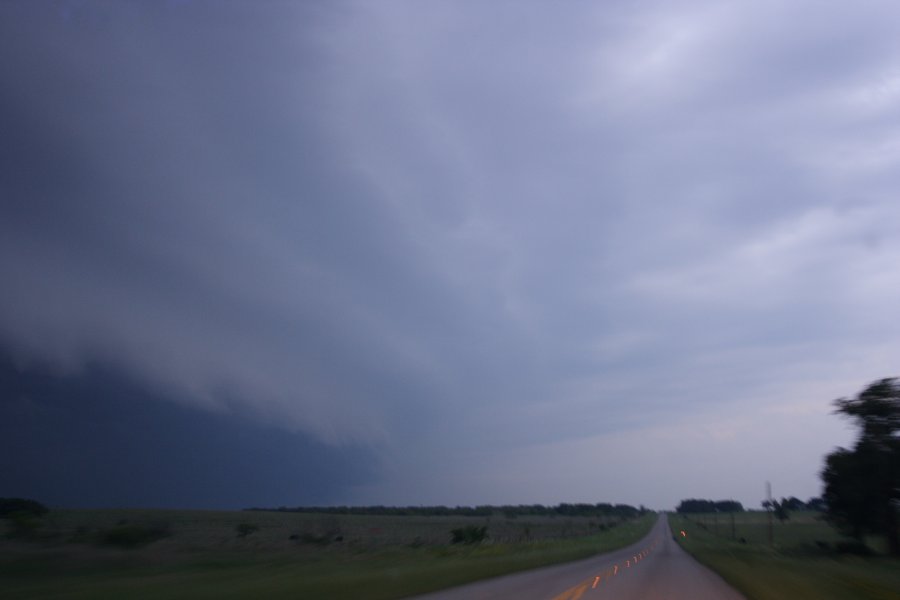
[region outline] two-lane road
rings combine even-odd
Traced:
[[[719,576],[700,564],[689,555],[673,540],[666,516],[662,514],[648,535],[637,543],[622,549],[576,562],[539,569],[492,579],[417,597],[420,600],[604,600],[744,600],[742,595],[726,584]]]

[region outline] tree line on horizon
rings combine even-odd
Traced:
[[[723,513],[742,512],[746,510],[740,502],[733,500],[723,500],[717,501],[702,499],[685,499],[680,502],[675,511],[680,514],[693,514],[718,512]],[[806,503],[796,497],[792,496],[788,498],[783,498],[779,501],[775,499],[761,501],[762,509],[771,510],[787,515],[788,511],[824,511],[827,507],[824,500],[819,497],[812,497]]]
[[[843,533],[861,541],[867,534],[883,536],[891,553],[900,557],[900,381],[895,377],[873,382],[854,398],[842,398],[835,401],[836,413],[852,418],[861,430],[852,448],[839,448],[825,457],[825,467],[820,474],[824,484],[824,494],[805,503],[794,497],[775,500],[763,507],[777,512],[792,510],[824,510],[825,518]],[[512,518],[519,516],[580,516],[628,519],[651,512],[642,505],[638,508],[625,504],[597,503],[562,503],[554,506],[532,505],[428,506],[350,506],[251,508],[244,510],[310,513],[375,515],[468,516],[489,517],[499,514]],[[24,498],[0,498],[0,520],[9,520],[18,531],[29,532],[38,527],[48,508],[36,500]],[[739,512],[745,510],[739,502],[731,500],[683,499],[676,510],[680,513]]]
[[[710,513],[717,512],[742,512],[745,510],[743,506],[740,502],[733,500],[721,500],[717,501],[702,499],[686,499],[681,501],[676,508],[676,512],[680,514]]]
[[[327,506],[262,508],[258,507],[243,509],[247,511],[264,511],[353,515],[422,516],[446,516],[489,517],[498,514],[511,518],[522,516],[569,516],[610,517],[624,519],[635,518],[651,511],[643,506],[637,507],[625,504],[597,503],[561,503],[557,505],[548,506],[539,504],[521,505],[496,505],[460,506],[450,507],[441,505],[431,506],[406,506],[400,507],[379,505],[371,506]]]

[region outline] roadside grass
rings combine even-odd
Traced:
[[[767,515],[763,512],[736,513],[733,538],[730,515],[693,515],[688,519],[681,515],[669,515],[670,525],[680,544],[698,560],[715,571],[750,600],[897,600],[900,596],[900,560],[884,555],[880,541],[874,540],[869,544],[875,554],[871,556],[846,555],[836,552],[837,544],[846,540],[815,512],[792,512],[790,520],[784,523],[775,522],[772,527],[774,544],[769,544]],[[682,537],[679,530],[684,530],[688,537]]]
[[[393,599],[440,589],[498,575],[574,560],[628,545],[646,535],[656,518],[655,513],[603,529],[583,517],[507,518],[329,515],[257,512],[155,511],[56,511],[40,537],[30,542],[6,541],[0,545],[0,596],[5,599],[60,598],[87,599],[126,598],[342,598]],[[123,524],[166,523],[170,536],[132,549],[97,545],[95,533]],[[476,545],[449,544],[451,528],[467,524],[488,526],[489,542]],[[248,522],[260,528],[242,537],[238,525]],[[305,531],[310,539],[326,539],[322,542],[302,542]]]

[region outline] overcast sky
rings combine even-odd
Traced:
[[[22,2],[0,3],[0,333],[5,389],[6,454],[19,456],[14,483],[0,484],[0,495],[36,495],[67,505],[436,504],[622,502],[666,509],[686,497],[733,498],[757,508],[769,480],[776,495],[818,496],[824,454],[853,440],[853,428],[831,413],[834,398],[854,395],[872,380],[900,374],[900,7],[890,0],[849,3],[741,1],[577,2],[190,2]],[[154,434],[126,449],[114,422],[127,414],[146,432],[181,431],[178,444]],[[73,421],[45,416],[60,407],[88,423],[91,439],[50,444]],[[48,473],[108,470],[111,456],[120,456],[120,470],[88,485],[54,480]],[[273,446],[210,487],[209,465],[255,454],[264,443]],[[134,481],[152,473],[166,493],[136,496]],[[178,457],[194,451],[206,458],[187,465]]]

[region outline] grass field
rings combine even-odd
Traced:
[[[736,514],[733,531],[731,517],[727,515],[693,515],[689,520],[679,515],[671,515],[668,520],[680,543],[701,562],[713,569],[751,600],[856,600],[900,600],[900,560],[885,556],[880,540],[871,540],[870,545],[876,555],[866,556],[843,554],[836,551],[838,544],[845,540],[815,512],[792,512],[790,520],[782,524],[776,520],[772,528],[774,543],[770,546],[767,515],[761,511]],[[685,530],[687,537],[678,536],[679,530]]]
[[[443,517],[332,515],[268,512],[170,511],[156,510],[54,510],[28,540],[8,539],[0,542],[0,597],[5,599],[64,598],[347,598],[387,599],[398,598],[528,568],[573,560],[626,545],[645,535],[657,516],[653,514],[619,524],[589,517]],[[477,545],[450,545],[450,529],[469,525],[488,526],[488,541]],[[130,549],[110,544],[109,540],[131,540],[123,535],[137,531],[161,532],[162,537]],[[250,533],[242,536],[238,533],[240,524],[252,525]],[[109,532],[123,534],[114,539]]]

